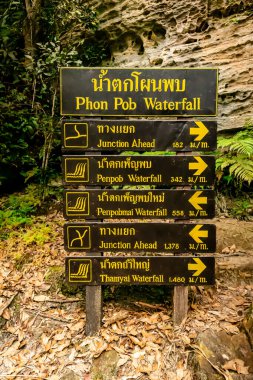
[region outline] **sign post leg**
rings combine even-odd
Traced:
[[[99,330],[101,326],[102,322],[102,287],[100,286],[86,286],[86,335],[88,336],[92,336],[96,334]]]
[[[177,326],[181,324],[186,317],[187,316],[188,306],[188,286],[174,286],[173,295],[173,322],[174,326]]]
[[[187,316],[188,308],[188,286],[175,286],[173,290],[173,321],[174,327],[180,325]],[[183,156],[184,156],[188,153],[182,152],[177,152],[176,155]],[[190,189],[189,185],[182,188],[185,189]],[[176,187],[179,188],[180,190],[180,187]]]
[[[103,307],[102,290],[102,286],[86,286],[86,301],[85,305],[86,311],[86,335],[89,336],[95,335],[99,330],[101,326],[102,322],[102,311]],[[86,189],[93,188],[102,188],[97,186],[93,187],[87,186]],[[93,155],[93,152],[86,152],[85,155]],[[96,253],[97,256],[102,256],[102,253]],[[100,154],[99,152],[96,154]]]

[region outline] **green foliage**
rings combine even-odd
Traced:
[[[250,158],[253,154],[253,128],[248,127],[248,129],[237,132],[234,136],[230,137],[223,136],[219,136],[218,141],[218,148],[220,148],[227,152],[227,151],[248,156]]]
[[[6,231],[7,230],[27,224],[31,224],[31,215],[35,213],[38,208],[41,204],[41,199],[38,194],[34,185],[27,186],[26,193],[20,194],[14,194],[9,196],[6,200],[2,201],[2,205],[0,212],[0,228]]]
[[[248,197],[242,197],[238,199],[233,203],[233,206],[231,210],[231,215],[236,218],[244,220],[250,220],[252,214],[253,208],[253,201]]]
[[[232,136],[226,136],[222,135],[218,137],[218,155],[216,161],[216,174],[219,182],[223,181],[227,184],[236,184],[242,186],[243,183],[251,184],[253,180],[253,126],[248,126],[247,128],[237,133]]]
[[[37,2],[38,9],[33,8],[36,2],[25,2],[21,0],[3,0],[3,13],[0,19],[0,70],[1,74],[0,95],[0,162],[15,165],[27,181],[33,180],[45,186],[50,178],[60,171],[60,152],[59,93],[59,67],[64,66],[98,65],[105,54],[104,49],[100,44],[94,41],[94,33],[98,27],[98,23],[95,12],[87,7],[83,1],[77,0],[46,0],[42,2]],[[28,15],[29,10],[28,3],[32,9],[32,13]],[[35,12],[37,17],[31,18]]]
[[[32,225],[33,221],[33,216],[44,210],[42,206],[43,203],[45,208],[45,198],[41,194],[45,195],[42,191],[41,186],[30,184],[27,187],[24,193],[16,193],[2,199],[0,205],[1,206],[0,213],[0,231],[1,229],[0,240],[6,240],[14,229]],[[46,241],[49,231],[46,227],[44,228],[38,227],[37,235],[36,237],[33,229],[22,237],[28,242],[34,242],[38,243]],[[58,197],[58,187],[54,188],[49,186],[47,188],[46,199],[52,202],[52,198]]]
[[[54,230],[53,232],[52,227],[48,226],[44,223],[39,223],[32,226],[25,231],[24,232],[22,238],[27,245],[30,244],[34,244],[40,246],[44,245],[46,242],[53,241],[53,237],[55,236]]]

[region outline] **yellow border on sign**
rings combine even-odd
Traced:
[[[69,250],[86,250],[91,248],[91,227],[86,225],[70,225],[72,226],[67,225],[67,246]],[[86,227],[88,230],[88,242],[89,242],[88,246],[84,247],[70,247],[69,230],[71,228],[78,228],[81,227]]]
[[[89,160],[88,158],[72,157],[64,157],[65,172],[64,174],[65,178],[64,178],[66,183],[74,183],[79,182],[83,183],[89,182]],[[67,179],[67,160],[84,160],[88,163],[87,168],[87,179],[83,180],[74,179],[70,181],[68,180]]]
[[[68,191],[65,194],[65,199],[66,215],[69,216],[88,216],[90,213],[90,203],[89,192],[82,191],[78,192],[79,191],[74,192]],[[87,195],[88,204],[87,209],[87,213],[84,212],[80,213],[72,213],[72,211],[70,215],[68,212],[68,194],[74,194]]]
[[[68,272],[69,276],[68,280],[70,283],[81,282],[92,282],[92,260],[90,259],[82,259],[84,258],[80,259],[76,258],[77,259],[69,259],[68,262]],[[71,281],[70,279],[71,275],[70,268],[71,261],[88,261],[90,264],[90,279],[88,280],[83,280],[77,279],[77,281]]]
[[[61,67],[60,70],[60,115],[65,116],[87,116],[92,117],[101,116],[106,117],[113,116],[132,117],[130,116],[151,117],[186,117],[184,118],[191,117],[213,117],[218,115],[218,82],[219,68],[212,68],[208,67],[202,68],[161,68],[148,68],[136,67],[132,68],[108,67]],[[216,84],[215,113],[213,114],[182,114],[150,114],[108,114],[94,113],[90,114],[86,113],[77,113],[73,114],[67,113],[66,114],[62,112],[62,73],[64,69],[87,70],[92,70],[96,69],[101,70],[101,69],[112,70],[134,70],[138,69],[141,70],[216,70],[217,73],[216,78]]]
[[[87,148],[88,146],[88,123],[84,122],[77,121],[76,123],[68,122],[64,122],[64,147],[67,148]],[[71,145],[66,145],[66,124],[74,125],[77,124],[85,124],[87,128],[87,144],[85,145],[77,145],[79,146]]]

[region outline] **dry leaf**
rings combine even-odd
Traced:
[[[124,356],[121,357],[117,363],[117,368],[124,365],[126,362],[130,360],[130,359],[129,357],[124,355]]]
[[[25,346],[26,346],[28,342],[27,339],[23,339],[22,341],[19,341],[20,345],[19,344],[19,349],[21,349]]]
[[[44,291],[42,292],[47,291],[51,288],[51,284],[48,285],[44,283],[40,286],[40,291]]]
[[[117,321],[119,321],[125,319],[129,317],[129,312],[122,310],[124,311],[120,311],[112,316],[112,317],[109,318],[105,321],[104,326],[106,327],[116,322]]]
[[[74,324],[70,326],[70,330],[73,331],[77,331],[83,329],[85,324],[84,320],[83,319],[81,320],[77,323]]]
[[[12,325],[7,325],[6,330],[8,332],[12,334],[16,334],[17,330],[17,327],[16,327]],[[15,338],[14,339],[15,341]]]
[[[102,352],[106,350],[108,346],[108,344],[101,339],[96,339],[98,340],[91,341],[90,348],[90,349],[93,353],[94,357],[96,357],[100,356]]]
[[[144,359],[145,357],[145,351],[139,351],[139,350],[135,352],[132,354],[132,357],[135,359]]]
[[[230,248],[228,247],[224,247],[226,248],[222,249],[222,253],[229,254],[230,252]]]
[[[56,351],[55,355],[59,358],[66,356],[67,352],[67,350],[65,349],[61,351],[59,352],[60,351]]]
[[[3,359],[3,363],[6,368],[8,369],[13,368],[13,362],[7,357],[3,358],[1,359]],[[1,355],[2,357],[2,354]]]
[[[65,342],[64,340],[64,343],[59,345],[59,344],[56,345],[55,350],[57,352],[62,351],[67,347],[70,345],[70,340],[66,340]]]
[[[53,338],[54,340],[59,341],[60,341],[66,338],[66,333],[64,330],[62,333],[56,334]]]
[[[45,335],[46,334],[42,334],[41,339],[41,341],[43,348],[44,351],[47,352],[50,350],[52,343],[52,341],[50,341],[50,337]]]
[[[222,367],[226,370],[231,370],[235,371],[240,374],[245,374],[245,375],[249,374],[248,369],[248,367],[245,367],[244,362],[243,360],[239,359],[234,359],[225,363]]]
[[[177,378],[179,380],[184,380],[185,378],[185,372],[183,368],[179,368],[176,370]]]
[[[19,329],[17,332],[18,336],[19,343],[20,342],[24,339],[26,334],[25,333],[23,330]]]
[[[123,347],[119,347],[114,344],[111,344],[110,347],[117,352],[121,354],[125,354],[125,351]]]
[[[19,341],[15,341],[5,352],[1,354],[1,355],[5,357],[9,357],[13,356],[17,353],[20,343]]]
[[[43,333],[41,336],[41,342],[43,346],[47,345],[49,341],[50,337],[51,336],[48,336]]]
[[[240,332],[237,326],[234,325],[228,322],[221,322],[219,326],[227,332],[233,334],[238,334]]]
[[[23,322],[28,321],[30,317],[31,316],[27,313],[23,311],[21,311],[20,314],[20,320]]]
[[[34,301],[39,302],[44,302],[50,299],[49,298],[49,297],[45,295],[35,295],[33,298]]]
[[[137,338],[133,336],[130,335],[129,337],[132,342],[137,345],[141,348],[143,348],[145,345],[145,341],[141,341]]]
[[[109,333],[105,333],[105,332],[102,334],[100,335],[109,343],[110,343],[114,341],[118,341],[120,338],[120,336],[115,334],[114,334],[110,331]]]
[[[234,244],[230,246],[231,253],[232,251],[234,253],[236,250],[236,245]]]
[[[7,308],[3,311],[2,316],[4,319],[9,320],[11,318],[11,314],[10,309]]]
[[[184,343],[184,344],[189,345],[190,343],[190,338],[186,335],[182,335],[182,339]]]

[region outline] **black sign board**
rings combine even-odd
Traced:
[[[64,244],[66,251],[105,252],[163,252],[167,253],[176,252],[198,252],[202,253],[215,252],[216,244],[216,226],[211,224],[147,223],[110,223],[104,222],[102,223],[69,223],[64,226]]]
[[[186,69],[174,68],[151,69],[135,68],[76,68],[65,67],[60,69],[60,98],[61,115],[97,116],[132,115],[140,116],[151,115],[206,116],[217,116],[217,92],[218,70],[213,68],[190,68]]]
[[[135,185],[168,185],[177,186],[189,184],[213,185],[215,176],[215,160],[213,156],[149,156],[145,155],[131,156],[94,156],[90,157],[74,155],[72,156],[63,156],[63,180],[65,184],[102,185],[122,185],[126,184]]]
[[[153,151],[157,150],[182,151],[210,151],[216,149],[217,141],[217,121],[170,121],[148,120],[95,120],[87,119],[83,121],[77,120],[62,121],[62,145],[63,151],[78,151],[81,153],[88,150],[101,151],[124,151],[128,150],[135,151]]]
[[[214,190],[119,190],[105,189],[107,190],[66,190],[64,193],[64,217],[67,219],[117,219],[121,218],[128,219],[153,218],[193,219],[200,218],[213,218],[215,213],[215,195]]]
[[[214,257],[188,257],[190,256],[176,257],[171,256],[163,257],[149,257],[67,257],[65,262],[66,266],[66,279],[69,284],[88,285],[211,285],[215,283],[215,262]]]

